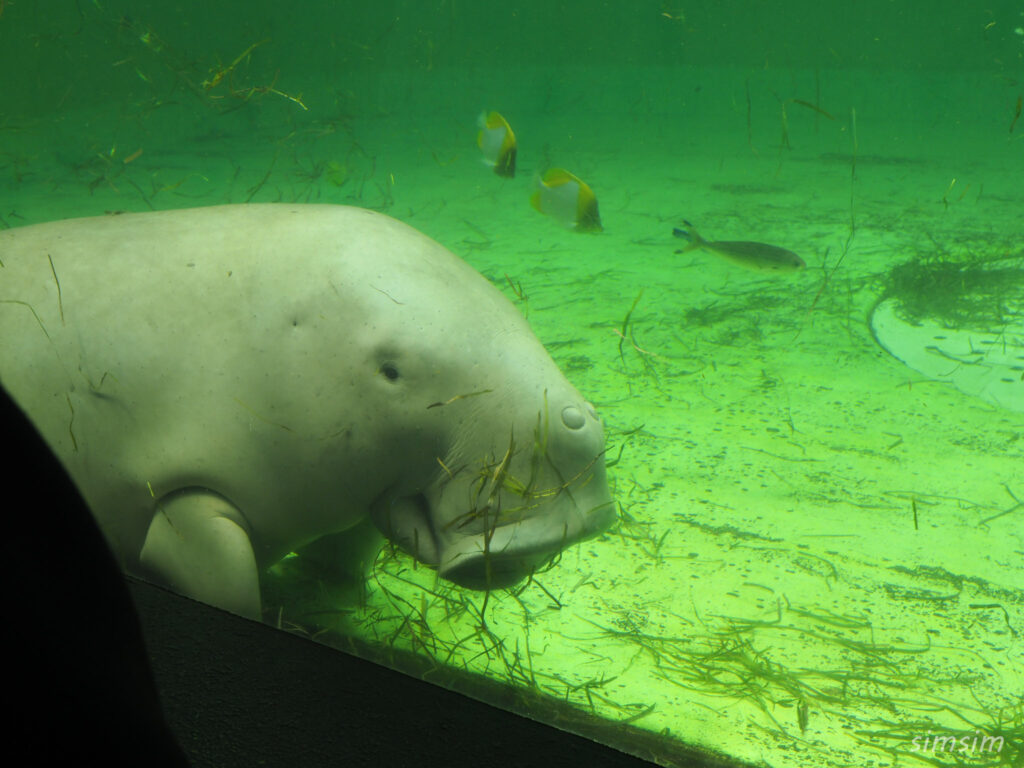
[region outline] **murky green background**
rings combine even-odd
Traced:
[[[1024,6],[1019,2],[512,2],[151,2],[0,0],[0,228],[84,215],[245,202],[331,202],[375,208],[420,228],[474,265],[517,301],[570,380],[597,404],[605,420],[621,526],[575,549],[523,591],[482,597],[446,586],[395,553],[383,553],[363,604],[354,613],[335,595],[300,596],[286,566],[269,579],[274,621],[544,720],[554,716],[543,701],[569,703],[580,715],[556,723],[670,765],[698,748],[772,765],[1016,764],[1024,741],[1024,415],[924,377],[878,348],[866,322],[898,263],[998,264],[1018,287],[1024,260],[1024,125],[1016,122],[1024,89]],[[783,282],[744,272],[705,254],[676,255],[671,229],[685,217],[712,239],[774,242],[802,254],[807,270]],[[553,165],[568,167],[595,188],[606,232],[599,236],[567,232],[529,208],[532,177]],[[476,116],[487,108],[504,113],[519,137],[519,176],[508,182],[489,173],[475,146]],[[915,736],[1003,734],[1004,752],[923,753]],[[978,329],[1013,347],[1024,307],[1019,287],[998,300],[1005,326]]]

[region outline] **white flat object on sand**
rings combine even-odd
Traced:
[[[879,303],[872,314],[870,322],[876,338],[885,349],[908,366],[931,379],[948,382],[964,393],[979,397],[998,406],[1024,413],[1024,317],[1014,316],[1003,327],[987,330],[947,328],[935,320],[926,318],[913,322],[900,317],[898,299],[890,298]]]

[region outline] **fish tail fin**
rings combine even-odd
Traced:
[[[683,223],[688,229],[678,228],[673,228],[673,236],[687,241],[688,245],[676,253],[683,253],[700,248],[705,242],[696,229],[690,222],[684,220]]]

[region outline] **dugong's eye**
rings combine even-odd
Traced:
[[[384,377],[390,381],[395,381],[399,379],[399,372],[396,366],[392,362],[387,362],[382,364],[379,371]]]

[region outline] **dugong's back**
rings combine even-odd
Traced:
[[[137,551],[152,512],[153,498],[180,487],[208,486],[240,503],[259,522],[261,510],[302,504],[273,483],[284,472],[302,473],[319,460],[324,438],[345,427],[344,398],[332,397],[333,382],[345,383],[345,371],[389,316],[379,308],[396,306],[395,279],[427,286],[457,285],[469,302],[475,290],[489,296],[495,289],[473,270],[432,241],[393,219],[366,210],[341,206],[244,205],[71,220],[0,231],[0,382],[23,408],[70,471],[120,553]],[[279,542],[303,538],[307,531],[274,530],[270,537]],[[507,323],[523,322],[510,304]],[[352,498],[352,504],[369,504],[369,499]],[[117,521],[101,519],[108,509]]]

